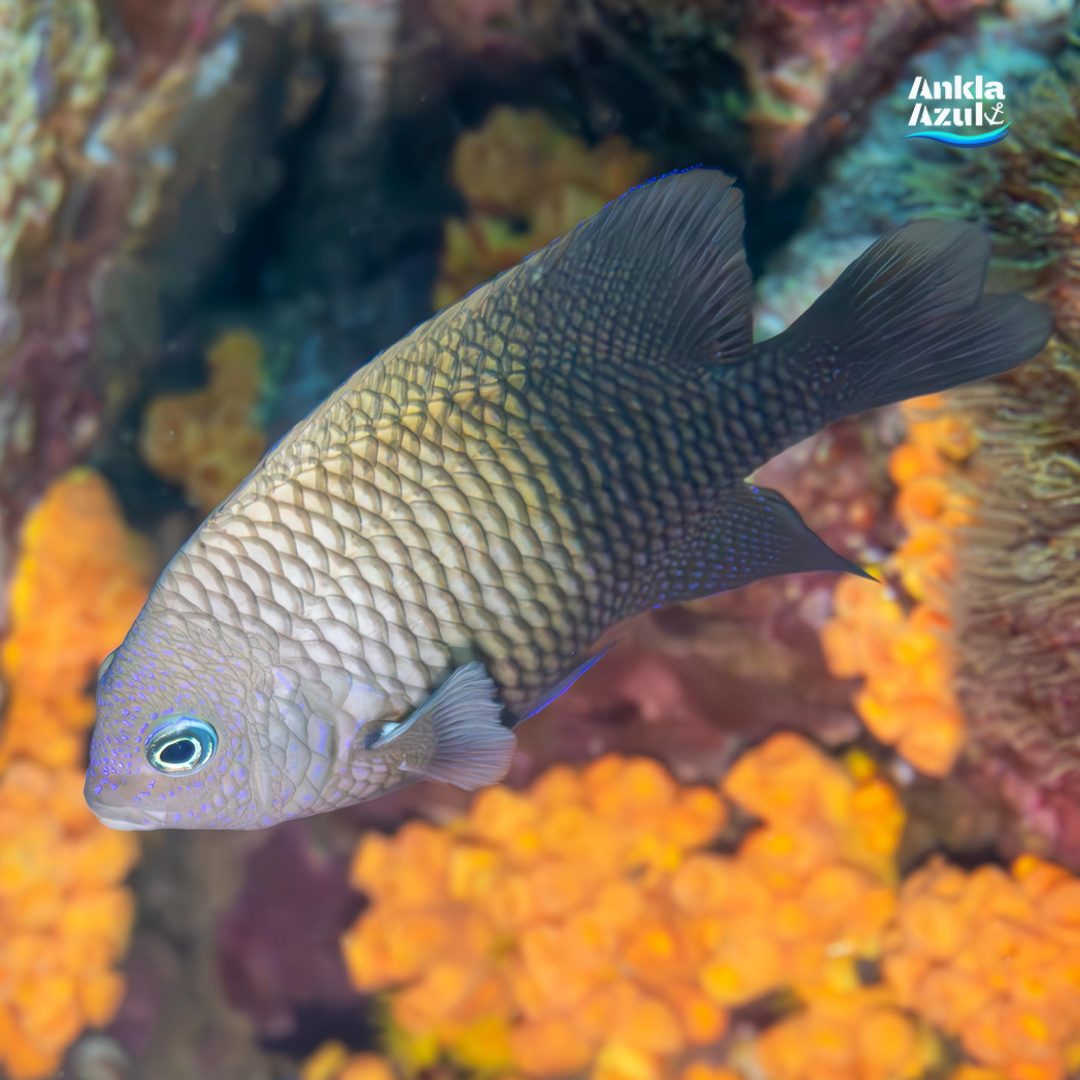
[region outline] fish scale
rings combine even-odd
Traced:
[[[1005,369],[1038,350],[1049,331],[1044,312],[1020,298],[981,295],[988,248],[977,228],[917,222],[875,243],[786,333],[756,347],[751,339],[752,284],[742,248],[740,196],[723,175],[703,170],[665,178],[630,194],[419,328],[360,370],[284,439],[178,552],[101,680],[86,794],[99,817],[119,827],[256,827],[369,798],[422,776],[474,787],[504,775],[514,743],[508,728],[543,707],[596,659],[588,651],[611,625],[643,608],[715,593],[773,574],[817,569],[862,572],[815,537],[781,495],[744,484],[744,477],[779,450],[839,416]],[[150,751],[160,744],[184,760],[155,773]],[[185,771],[198,770],[198,792]]]
[[[237,530],[269,520],[285,528],[256,532],[281,554],[295,554],[307,565],[326,565],[326,551],[356,558],[341,538],[354,535],[372,554],[355,565],[389,604],[401,592],[400,567],[412,567],[424,586],[437,585],[435,567],[454,569],[446,587],[457,603],[451,619],[437,619],[435,639],[480,652],[512,713],[524,710],[552,679],[564,673],[601,632],[639,602],[640,589],[617,587],[633,577],[639,557],[661,554],[726,479],[719,453],[705,457],[719,416],[685,387],[672,387],[657,376],[634,384],[624,413],[612,413],[625,381],[618,376],[582,380],[573,399],[561,390],[549,406],[530,401],[514,384],[513,370],[502,379],[501,365],[536,332],[542,347],[552,348],[552,336],[530,325],[527,306],[503,311],[476,293],[451,319],[444,338],[415,335],[358,373],[352,384],[267,461],[248,498],[242,489],[205,527]],[[366,623],[357,676],[396,677],[395,652],[413,645],[406,619],[373,635],[373,622],[356,608],[354,628]],[[417,484],[419,499],[446,515],[446,530],[427,531],[399,495],[403,481]],[[675,488],[652,498],[649,474],[627,466],[619,450],[628,444]],[[541,548],[527,559],[510,519]],[[284,633],[279,606],[264,608],[273,633]],[[426,463],[442,468],[439,484],[423,484]],[[581,320],[566,319],[562,331],[589,332]],[[436,672],[429,668],[415,689],[426,690]],[[514,327],[516,339],[501,340],[498,326]],[[425,595],[427,611],[440,607],[437,597]],[[567,427],[584,414],[587,426]],[[334,492],[328,509],[323,492]],[[489,347],[475,346],[483,334]]]

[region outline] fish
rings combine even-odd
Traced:
[[[768,576],[811,571],[862,572],[813,533],[786,498],[747,479],[785,448],[843,417],[999,374],[1038,354],[1052,331],[1047,309],[1017,294],[984,292],[990,245],[984,230],[970,223],[918,219],[877,239],[786,331],[757,343],[752,338],[753,285],[744,250],[742,196],[729,175],[700,167],[644,183],[420,326],[361,368],[285,437],[172,557],[122,644],[101,667],[85,792],[92,811],[112,828],[258,829],[373,798],[423,778],[473,790],[504,778],[515,750],[515,725],[539,711],[597,659],[596,644],[614,625],[644,610],[730,590]]]

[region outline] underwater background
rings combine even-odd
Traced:
[[[591,1078],[599,1080],[1054,1080],[1080,1076],[1080,15],[1058,0],[0,0],[0,1076],[13,1080],[346,1080]],[[281,435],[359,365],[420,321],[652,175],[698,162],[733,172],[745,194],[758,335],[780,332],[884,229],[918,216],[979,220],[993,235],[992,289],[1019,289],[1051,306],[1056,333],[1041,355],[1003,378],[840,422],[759,470],[829,543],[885,582],[818,574],[779,578],[632,619],[608,658],[528,725],[507,783],[472,796],[435,784],[260,833],[114,833],[96,822],[81,794],[97,667],[123,637],[167,558]],[[956,73],[1003,82],[1010,130],[995,144],[957,148],[908,136],[912,79],[951,80]]]

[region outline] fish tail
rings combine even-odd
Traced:
[[[1015,293],[995,295],[982,292],[990,253],[989,238],[980,227],[966,223],[926,220],[912,222],[885,235],[854,261],[822,296],[784,333],[757,346],[750,363],[772,360],[783,394],[797,410],[817,412],[797,435],[807,434],[823,422],[1000,374],[1036,355],[1046,345],[1052,326],[1048,309]]]

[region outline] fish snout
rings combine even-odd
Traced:
[[[133,798],[127,784],[106,781],[92,768],[88,771],[84,787],[84,795],[87,805],[101,823],[112,829],[126,831],[159,829],[167,826],[167,812],[164,808],[156,809],[139,804],[138,797]]]
[[[91,802],[90,807],[100,822],[109,828],[119,831],[148,831],[167,827],[165,812],[138,808],[98,808]]]

